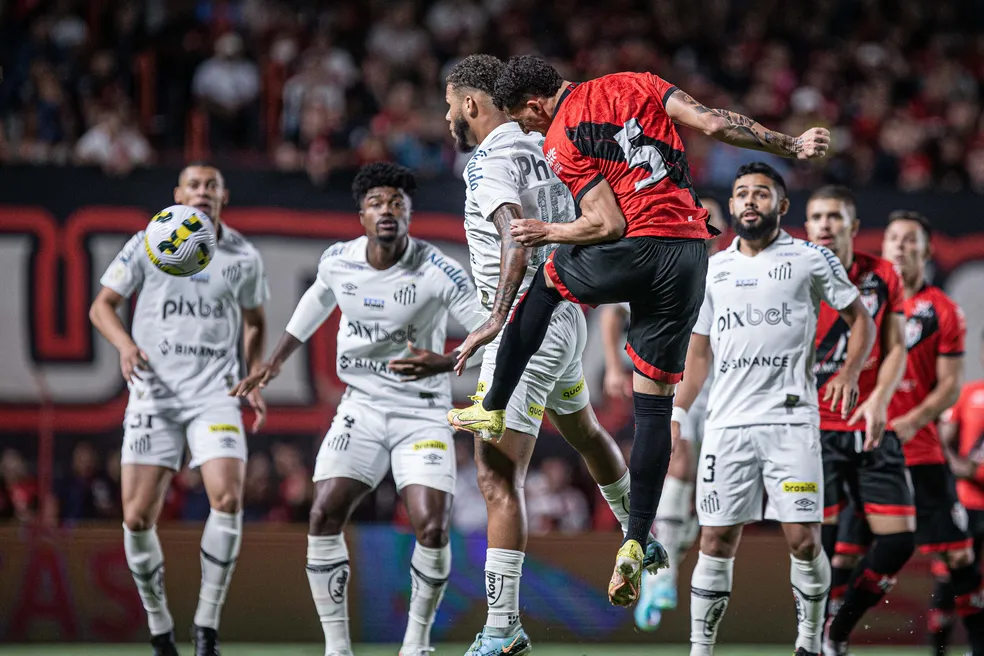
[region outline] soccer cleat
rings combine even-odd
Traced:
[[[794,652],[793,656],[820,656],[822,655],[812,652],[808,651],[806,648],[800,647]]]
[[[531,640],[520,626],[512,637],[498,638],[485,635],[485,630],[477,634],[476,638],[464,656],[520,656],[532,653]]]
[[[650,536],[646,546],[643,561],[643,568],[652,574],[656,574],[660,569],[669,568],[669,559],[668,554],[663,546],[654,538]]]
[[[655,575],[648,573],[643,573],[642,582],[642,588],[639,601],[634,610],[634,618],[636,626],[641,630],[648,632],[655,631],[660,626],[662,615],[662,610],[656,605],[653,593],[654,581],[647,581]]]
[[[150,641],[153,649],[152,656],[178,656],[174,634],[173,630],[169,632],[153,636]]]
[[[436,650],[431,647],[415,646],[402,646],[398,656],[428,656]]]
[[[449,424],[457,430],[465,430],[476,434],[486,441],[501,439],[504,431],[505,410],[485,410],[482,404],[482,397],[472,396],[474,404],[465,408],[458,409],[454,408],[449,411],[447,416]]]
[[[833,621],[834,617],[828,617],[825,624],[823,635],[821,651],[823,656],[850,656],[848,642],[836,642],[830,639],[829,635],[830,627]]]
[[[193,629],[194,633],[195,656],[220,656],[219,641],[216,629],[194,625]]]
[[[608,591],[610,602],[614,605],[628,607],[638,600],[643,566],[644,553],[641,546],[636,540],[628,540],[622,546],[618,552],[614,571],[610,582]]]

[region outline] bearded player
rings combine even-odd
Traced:
[[[846,644],[849,633],[865,611],[889,591],[890,586],[872,585],[872,581],[891,580],[907,561],[914,549],[911,493],[908,488],[901,443],[896,433],[886,430],[888,406],[905,370],[906,351],[903,335],[903,284],[889,261],[854,250],[854,240],[861,226],[852,192],[843,186],[826,186],[815,191],[807,202],[805,227],[808,239],[833,251],[848,272],[851,281],[859,288],[862,302],[874,319],[878,334],[874,347],[859,375],[859,408],[847,419],[821,404],[820,413],[825,472],[825,501],[824,532],[825,548],[832,561],[832,581],[828,611],[831,640],[834,644]],[[821,309],[817,331],[815,372],[821,396],[826,392],[827,383],[842,370],[850,329],[826,303]],[[860,566],[857,549],[844,542],[837,543],[838,521],[845,527],[866,524],[877,538],[877,547]],[[844,492],[849,489],[859,497],[850,503]]]
[[[196,656],[217,656],[219,618],[240,549],[242,534],[242,496],[247,450],[239,400],[227,396],[240,374],[239,343],[242,335],[246,365],[252,372],[261,362],[264,334],[263,302],[269,297],[262,260],[254,247],[220,219],[230,195],[218,168],[194,163],[180,173],[173,201],[199,209],[216,223],[217,254],[205,270],[187,278],[168,275],[155,268],[143,252],[143,231],[131,238],[100,280],[102,287],[90,309],[91,324],[120,351],[121,369],[130,392],[124,423],[121,482],[125,555],[148,618],[154,655],[177,655],[173,619],[165,596],[163,551],[155,527],[172,477],[182,466],[185,447],[191,452],[191,467],[199,468],[211,508],[201,540],[201,586],[194,624]],[[265,405],[258,390],[245,397],[257,412],[253,430],[259,430],[265,419]],[[137,297],[130,335],[117,312],[134,293]]]
[[[636,434],[630,460],[630,522],[609,588],[611,603],[628,607],[638,599],[646,541],[654,521],[672,448],[670,421],[674,388],[682,377],[689,337],[702,302],[707,262],[708,217],[693,190],[683,145],[673,122],[694,128],[729,144],[804,159],[825,156],[830,133],[817,127],[796,138],[771,131],[746,117],[728,111],[709,109],[657,76],[647,73],[620,73],[579,84],[566,82],[551,65],[533,56],[511,58],[496,84],[494,102],[525,131],[546,135],[542,148],[547,162],[580,205],[581,217],[569,223],[548,223],[535,218],[513,219],[510,231],[519,244],[530,247],[561,243],[540,268],[516,309],[499,345],[493,382],[482,402],[451,414],[451,423],[491,439],[503,435],[505,410],[532,356],[540,349],[554,312],[563,300],[593,304],[630,302],[631,312],[627,350],[635,366],[633,399]],[[482,337],[470,335],[462,346],[461,357],[467,357]]]
[[[467,653],[485,656],[526,654],[532,648],[520,620],[519,585],[525,555],[527,528],[523,484],[544,413],[579,453],[625,532],[628,521],[629,474],[619,448],[594,416],[580,362],[588,331],[583,314],[578,305],[564,301],[555,309],[542,347],[531,359],[507,407],[504,438],[497,442],[475,441],[479,483],[486,501],[489,519],[486,576],[489,609],[486,624]],[[535,215],[551,222],[569,222],[575,219],[574,203],[569,191],[551,171],[543,158],[539,135],[527,135],[492,104],[493,87],[505,64],[489,55],[471,55],[457,64],[448,75],[446,94],[450,127],[459,151],[477,149],[463,172],[466,182],[465,226],[472,266],[487,321],[471,334],[479,337],[478,344],[487,344],[476,398],[481,398],[493,376],[500,333],[512,308],[529,286],[539,266],[553,249],[550,245],[532,249],[519,245],[509,232],[510,220]]]

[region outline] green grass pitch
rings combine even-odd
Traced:
[[[592,644],[567,645],[553,644],[534,645],[533,653],[537,656],[687,656],[688,648],[681,645],[657,645],[635,646]],[[54,646],[32,645],[0,646],[0,656],[131,656],[149,653],[149,645],[113,645],[77,644]],[[223,656],[323,656],[323,646],[310,644],[243,644],[231,643],[222,645]],[[759,647],[751,646],[721,647],[715,650],[719,656],[790,656],[792,648],[772,645]],[[924,656],[929,652],[927,647],[899,648],[895,647],[851,649],[855,656]],[[400,645],[375,645],[355,645],[354,656],[396,656]],[[433,656],[462,656],[469,645],[438,645]],[[179,645],[182,654],[191,653],[190,645]],[[959,649],[953,648],[952,653],[959,653]]]

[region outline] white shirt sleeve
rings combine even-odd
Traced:
[[[811,244],[807,247],[814,250],[812,276],[812,286],[815,294],[836,310],[842,310],[851,304],[859,295],[857,288],[850,282],[847,272],[837,256],[825,247]]]
[[[148,260],[144,252],[144,231],[140,231],[129,240],[104,273],[100,280],[101,285],[114,291],[125,298],[129,297],[140,289],[144,280],[144,272],[143,267]]]
[[[518,182],[512,162],[502,151],[502,155],[495,153],[483,156],[480,151],[472,160],[473,166],[465,171],[465,179],[470,192],[482,215],[486,220],[490,220],[493,213],[503,204],[510,203],[521,205]]]
[[[270,295],[264,264],[261,258],[257,252],[253,263],[252,274],[246,277],[243,284],[238,291],[238,298],[240,306],[246,309],[253,309],[261,306],[269,299]]]
[[[692,332],[701,335],[710,335],[713,326],[714,316],[714,312],[710,294],[710,288],[708,284],[705,288],[705,293],[698,317]]]
[[[300,299],[291,318],[287,324],[286,331],[302,342],[306,342],[330,315],[337,305],[336,297],[330,286],[330,260],[322,259],[316,280]]]

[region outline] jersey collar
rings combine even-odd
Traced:
[[[561,106],[568,96],[579,84],[575,82],[570,82],[560,97],[555,108],[553,113],[553,117],[556,117],[557,113],[558,113]]]
[[[778,236],[765,250],[769,250],[776,246],[785,245],[789,245],[793,243],[793,237],[782,228],[780,228]],[[739,252],[740,237],[736,236],[726,251],[733,252]]]
[[[511,132],[518,132],[522,133],[522,129],[520,128],[519,124],[512,121],[508,121],[493,129],[478,146],[476,150],[481,150],[497,136]]]

